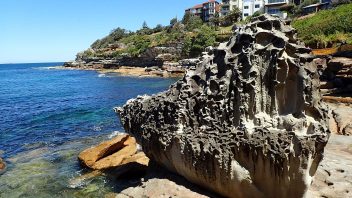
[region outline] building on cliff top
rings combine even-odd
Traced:
[[[224,16],[229,15],[227,14],[236,8],[239,8],[241,11],[242,13],[243,4],[243,0],[222,0],[221,9],[221,13],[220,11],[221,16]]]
[[[210,18],[214,17],[216,14],[220,14],[220,3],[215,0],[208,0],[208,1],[201,4],[198,4],[194,6],[191,8],[186,9],[185,12],[188,12],[192,14],[193,15],[198,16],[205,22],[209,22]]]
[[[264,1],[262,0],[243,0],[242,6],[243,5],[242,9],[240,9],[242,13],[242,19],[244,19],[249,16],[252,16],[255,12],[259,11],[264,10]]]
[[[209,22],[210,18],[214,17],[217,13],[220,16],[225,16],[229,14],[233,10],[237,7],[241,11],[242,15],[242,20],[249,16],[251,16],[256,12],[266,13],[278,16],[284,19],[287,19],[287,14],[283,8],[292,5],[300,5],[304,0],[222,0],[220,4],[217,0],[208,0],[208,1],[194,6],[185,10],[193,15],[198,16],[205,22]],[[331,0],[319,0],[319,3],[313,4],[303,7],[303,14],[307,14],[318,11],[323,9],[327,9],[331,7]]]

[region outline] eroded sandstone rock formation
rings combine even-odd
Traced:
[[[319,91],[319,77],[309,49],[299,44],[295,36],[295,30],[285,24],[277,18],[263,14],[244,27],[238,29],[230,41],[209,52],[196,67],[187,72],[183,79],[172,85],[167,91],[151,96],[141,96],[127,102],[125,106],[116,109],[126,131],[133,134],[141,145],[147,156],[171,170],[178,173],[191,181],[228,197],[301,197],[305,195],[323,155],[324,148],[328,140],[329,134],[326,123],[327,117],[327,110],[321,103]]]

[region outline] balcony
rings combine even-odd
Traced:
[[[287,3],[287,1],[285,0],[267,0],[266,3],[266,5],[281,4]]]

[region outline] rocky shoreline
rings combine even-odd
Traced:
[[[161,66],[153,66],[147,67],[131,66],[109,65],[110,66],[103,65],[102,67],[101,63],[94,63],[88,64],[86,63],[68,62],[64,63],[64,68],[83,70],[94,70],[100,73],[116,73],[127,76],[150,77],[182,77],[185,73],[188,68],[195,65],[196,63],[189,64],[190,61],[181,60],[180,62],[166,62]],[[193,59],[192,61],[197,62],[199,59]],[[183,65],[179,64],[182,63]]]
[[[93,69],[103,73],[116,72],[124,75],[145,76],[171,76],[176,73],[184,77],[166,91],[152,96],[140,96],[115,109],[126,131],[133,136],[125,147],[109,145],[102,155],[90,149],[80,154],[79,159],[85,166],[97,170],[115,169],[111,173],[119,172],[120,168],[142,156],[148,159],[148,163],[144,165],[146,175],[135,185],[122,189],[119,193],[106,195],[110,197],[160,197],[164,196],[211,197],[223,196],[232,197],[350,197],[352,184],[350,176],[352,169],[352,139],[337,135],[352,135],[352,130],[349,105],[322,102],[328,98],[338,103],[339,94],[350,93],[351,59],[325,56],[318,57],[313,55],[311,50],[298,41],[294,29],[279,19],[268,15],[262,15],[254,19],[247,25],[236,30],[235,35],[226,43],[222,43],[217,49],[207,49],[201,58],[189,64],[180,62],[164,61],[160,66],[134,67],[115,65],[109,62],[68,63],[66,67]],[[141,145],[144,153],[137,153],[136,142]],[[182,182],[175,182],[175,178],[181,178]],[[95,176],[94,172],[86,177]],[[164,177],[171,174],[176,177]]]
[[[194,67],[200,62],[199,58],[187,59],[182,59],[175,62],[175,57],[168,53],[163,52],[165,51],[156,50],[155,52],[151,53],[145,53],[149,56],[141,57],[125,57],[113,59],[94,58],[88,59],[78,58],[74,61],[67,62],[63,64],[64,68],[87,70],[95,70],[102,73],[119,73],[122,75],[133,76],[148,77],[152,76],[161,77],[182,77],[185,73],[188,68]]]

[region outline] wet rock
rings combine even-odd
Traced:
[[[103,174],[103,173],[97,170],[94,170],[94,171],[87,173],[72,179],[69,182],[69,187],[72,188],[76,188],[83,185],[85,182]]]
[[[318,166],[323,157],[324,148],[329,138],[327,109],[321,102],[319,91],[319,77],[314,59],[309,50],[296,41],[295,30],[277,18],[265,14],[253,19],[251,23],[236,30],[235,34],[229,42],[220,44],[220,46],[202,57],[202,61],[196,68],[189,70],[185,76],[166,91],[152,96],[140,96],[127,102],[125,106],[116,109],[127,132],[134,135],[148,157],[170,170],[179,174],[191,181],[227,197],[304,197]]]
[[[6,169],[6,165],[4,161],[0,158],[0,174],[4,173]]]

